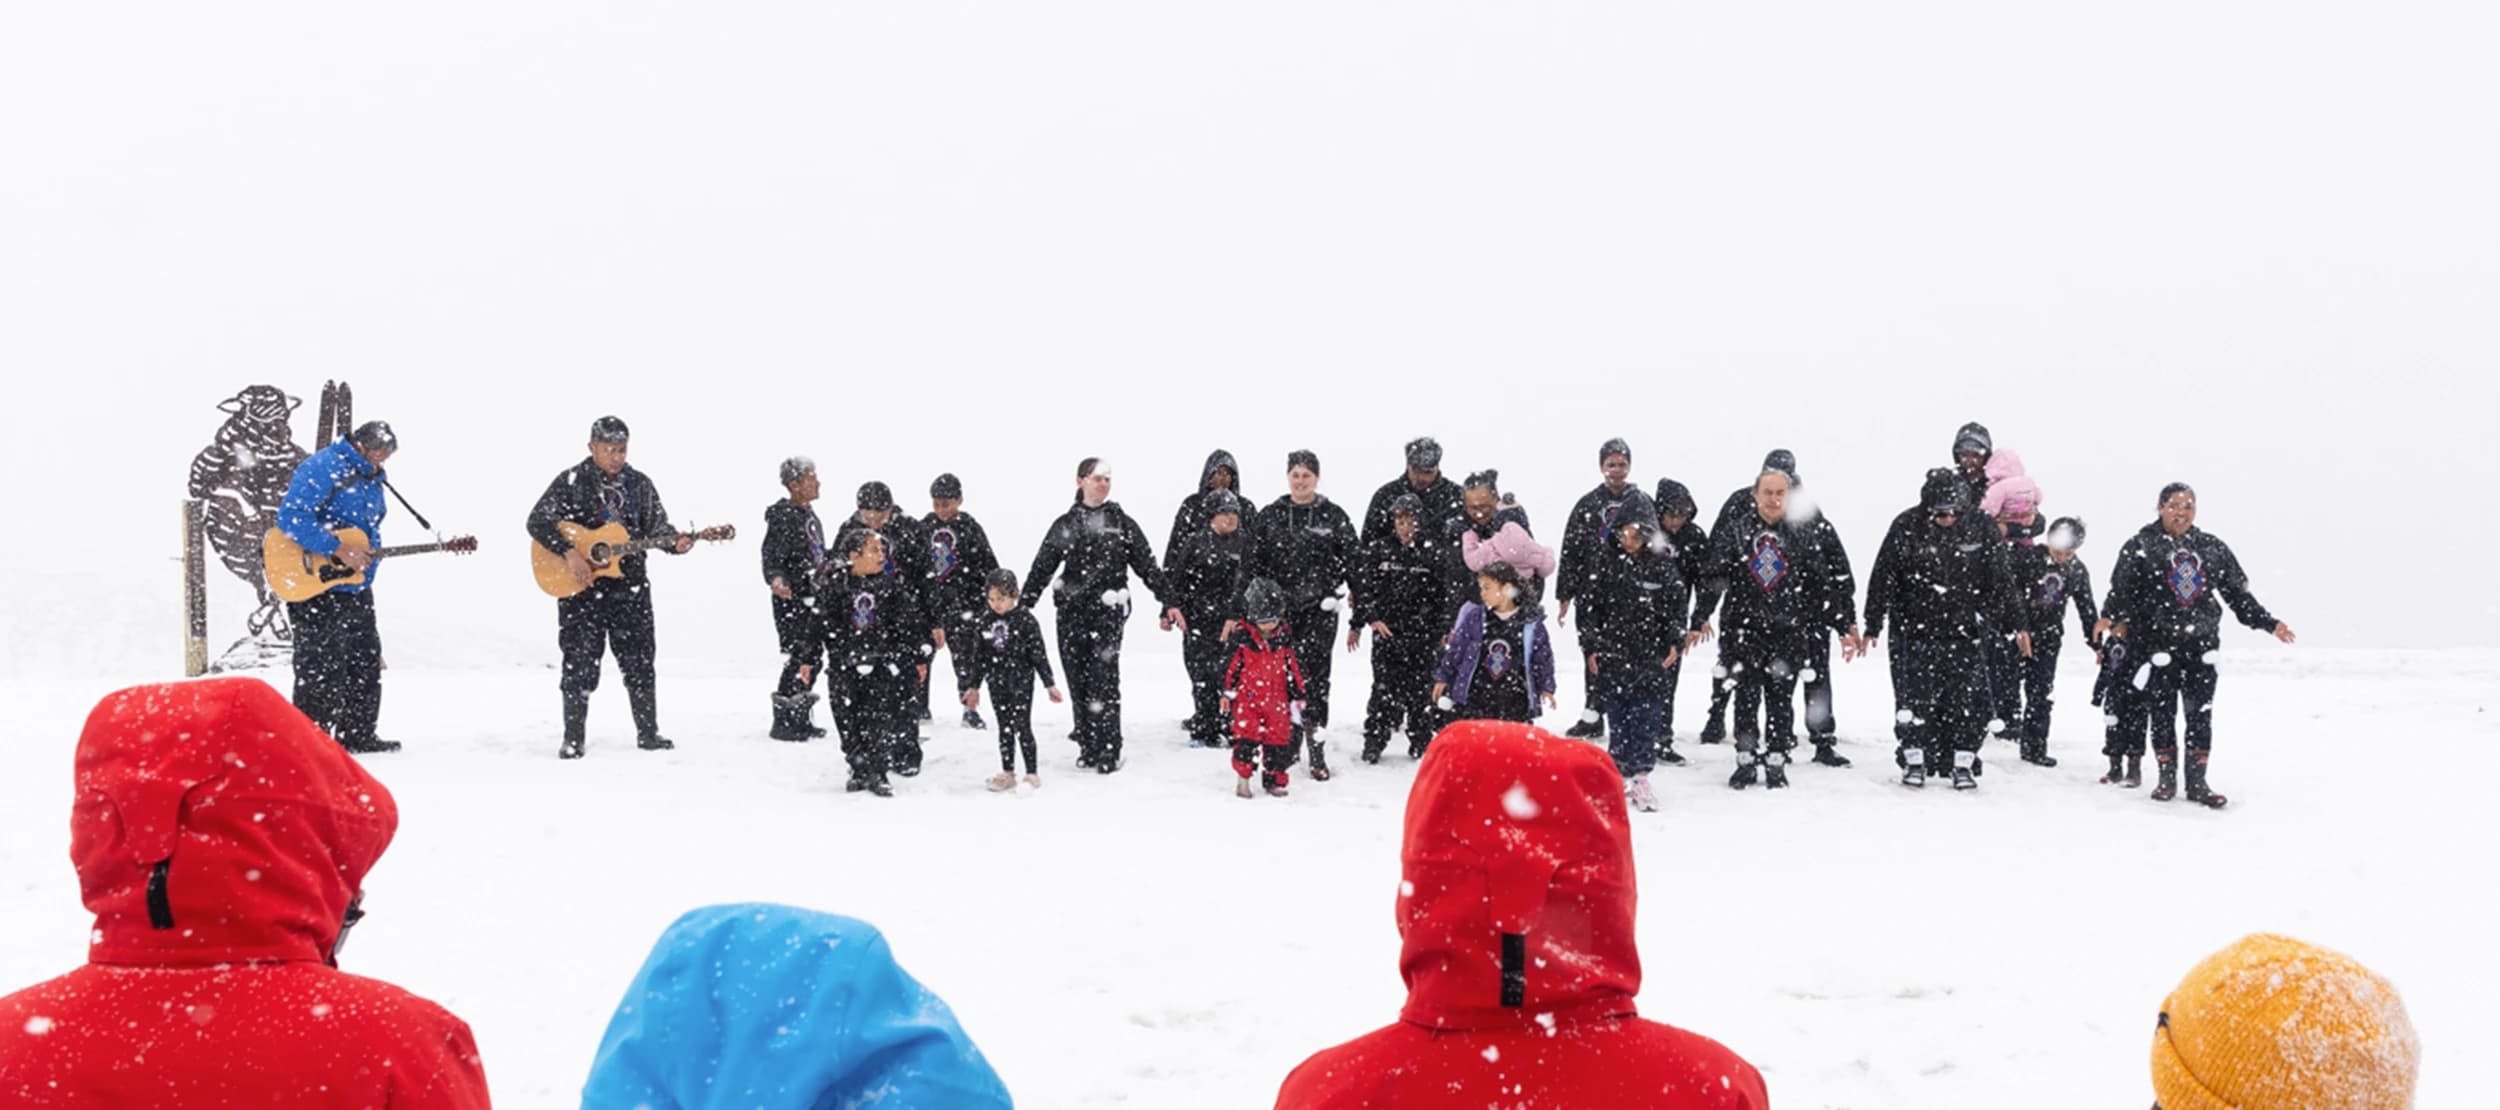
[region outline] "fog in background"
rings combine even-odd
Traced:
[[[1677,476],[1709,507],[1785,445],[1866,572],[1885,524],[1972,418],[2028,459],[2050,514],[2085,516],[2097,579],[2170,479],[2201,488],[2204,525],[2233,542],[2261,598],[2315,646],[2500,644],[2500,606],[2476,570],[2494,545],[2488,428],[2500,405],[2500,122],[2487,16],[2463,6],[2110,5],[2051,15],[1990,5],[974,4],[678,6],[557,3],[392,11],[307,4],[17,7],[0,18],[0,361],[11,381],[0,444],[20,536],[0,554],[1,669],[162,673],[180,665],[176,523],[186,467],[238,387],[268,381],[307,399],[295,427],[308,440],[321,380],[351,380],[360,417],[391,419],[405,444],[392,476],[444,532],[482,535],[479,556],[386,570],[383,631],[394,652],[483,665],[553,662],[552,609],[521,573],[523,513],[601,413],[617,413],[681,523],[737,522],[741,540],[659,568],[663,652],[746,667],[772,653],[754,553],[781,456],[810,453],[824,469],[829,526],[868,477],[924,512],[928,479],[950,469],[1019,572],[1088,453],[1115,460],[1116,492],[1158,542],[1210,447],[1238,452],[1257,501],[1282,493],[1285,451],[1316,449],[1326,492],[1356,513],[1416,433],[1441,438],[1450,474],[1496,465],[1551,543],[1610,435],[1632,441],[1637,481]],[[421,538],[395,506],[386,539]],[[223,621],[244,591],[217,582]]]

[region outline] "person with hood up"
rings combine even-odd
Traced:
[[[2197,963],[2163,1002],[2155,1023],[2149,1071],[2159,1110],[2412,1110],[2422,1045],[2393,983],[2347,955],[2286,936],[2254,933]]]
[[[1975,516],[1968,486],[1952,472],[1941,468],[1928,472],[1918,505],[1897,515],[1887,533],[1868,583],[1863,637],[1853,637],[1846,650],[1851,656],[1868,653],[1890,625],[1894,634],[1889,657],[1896,708],[1897,757],[1906,786],[1922,787],[1928,774],[1945,774],[1947,758],[1955,790],[1975,789],[1980,745],[1988,729],[1985,641],[1997,629],[2022,627],[2004,545],[1992,524]],[[2027,632],[2016,632],[2016,650],[2027,657],[2033,649]]]
[[[1353,578],[1353,619],[1346,643],[1349,651],[1356,649],[1365,630],[1372,632],[1372,687],[1363,728],[1363,761],[1376,764],[1384,752],[1392,734],[1402,729],[1408,738],[1408,756],[1420,759],[1438,725],[1430,691],[1441,635],[1449,629],[1445,542],[1423,531],[1420,499],[1403,494],[1391,504],[1396,527],[1390,537],[1365,545]]]
[[[1443,450],[1434,438],[1426,436],[1409,441],[1404,448],[1405,472],[1376,489],[1368,505],[1359,538],[1366,546],[1377,542],[1395,531],[1393,504],[1399,495],[1411,495],[1419,501],[1419,525],[1426,537],[1446,537],[1450,523],[1461,516],[1462,488],[1441,474]]]
[[[172,1106],[281,1108],[380,1107],[467,1110],[491,1105],[472,1031],[444,1008],[394,985],[341,971],[337,965],[349,928],[362,917],[363,881],[395,836],[398,809],[392,795],[319,727],[258,678],[227,677],[131,688],[107,696],[91,711],[77,743],[70,854],[87,908],[95,914],[85,967],[0,998],[0,1104],[16,1107]]]
[[[1220,691],[1228,652],[1225,627],[1240,614],[1240,603],[1237,591],[1251,539],[1242,526],[1249,510],[1230,489],[1216,488],[1201,496],[1204,525],[1167,553],[1166,576],[1172,599],[1184,616],[1183,659],[1193,692],[1193,713],[1185,725],[1193,747],[1224,746]]]
[[[2063,617],[2070,600],[2076,611],[2078,626],[2089,643],[2099,613],[2094,601],[2092,576],[2077,555],[2087,530],[2078,518],[2061,517],[2051,524],[2039,544],[2019,544],[2010,551],[2014,587],[2022,599],[2022,616],[2033,647],[2031,656],[2020,658],[2015,683],[2019,696],[2015,717],[2005,718],[2021,739],[2021,758],[2036,765],[2054,768],[2057,759],[2047,754],[2057,663],[2062,646]]]
[[[707,906],[686,912],[662,934],[626,991],[603,1036],[581,1093],[583,1110],[793,1110],[869,1106],[976,1108],[1013,1106],[1009,1091],[945,1002],[900,967],[888,941],[874,926],[856,919],[786,905],[754,903]]]
[[[1707,1037],[1639,1016],[1641,965],[1636,942],[1637,879],[1621,780],[1606,753],[1525,724],[1463,721],[1445,730],[1426,754],[1407,799],[1396,914],[1407,999],[1396,1023],[1311,1056],[1284,1079],[1275,1103],[1279,1110],[1397,1107],[1403,1110],[1456,1110],[1515,1104],[1562,1107],[1642,1107],[1651,1110],[1768,1110],[1770,1102],[1761,1073],[1729,1048]]]
[[[769,734],[775,740],[803,742],[825,734],[812,724],[816,675],[822,672],[825,637],[817,589],[828,562],[828,549],[820,518],[812,506],[822,487],[813,460],[795,455],[780,463],[779,474],[787,496],[766,509],[766,529],[761,548],[762,573],[771,599],[771,609],[779,645],[786,659],[773,699],[773,721]]]
[[[1710,564],[1694,619],[1703,620],[1714,610],[1720,611],[1721,644],[1715,680],[1734,687],[1738,764],[1728,783],[1739,790],[1760,781],[1768,789],[1786,788],[1788,753],[1796,744],[1791,705],[1797,683],[1806,672],[1828,681],[1816,664],[1819,649],[1833,632],[1853,639],[1854,582],[1847,569],[1845,554],[1830,547],[1818,517],[1804,521],[1789,513],[1790,475],[1772,467],[1757,477],[1752,507],[1713,530]],[[1817,702],[1808,698],[1809,728],[1814,728]]]
[[[1682,653],[1692,597],[1679,562],[1667,552],[1652,502],[1636,489],[1623,504],[1613,548],[1596,556],[1598,572],[1584,593],[1583,644],[1589,651],[1586,668],[1614,727],[1609,748],[1627,785],[1633,809],[1655,811],[1657,801],[1647,778],[1658,762],[1685,763],[1663,739],[1661,722],[1668,681]]]
[[[1552,708],[1556,689],[1553,653],[1540,611],[1533,606],[1526,581],[1509,563],[1493,562],[1475,574],[1475,599],[1462,605],[1434,673],[1432,700],[1437,709],[1464,719],[1534,720],[1541,707]]]
[[[1619,513],[1627,498],[1640,492],[1629,481],[1632,460],[1627,442],[1618,436],[1600,445],[1599,460],[1602,482],[1574,504],[1565,526],[1553,593],[1558,602],[1557,625],[1568,625],[1572,604],[1594,587],[1600,557],[1615,548]],[[1594,669],[1586,665],[1593,652],[1584,619],[1580,642],[1584,699],[1580,719],[1572,724],[1565,735],[1580,739],[1596,739],[1605,736],[1606,716],[1595,684]]]
[[[1258,515],[1242,570],[1243,579],[1267,578],[1283,589],[1288,642],[1299,660],[1308,690],[1299,729],[1309,746],[1310,776],[1315,781],[1327,781],[1332,773],[1325,760],[1326,729],[1329,723],[1333,647],[1348,582],[1359,554],[1358,534],[1345,512],[1317,490],[1321,463],[1314,452],[1299,449],[1288,454],[1288,491]]]
[[[927,577],[924,601],[929,607],[928,617],[938,626],[937,638],[947,648],[960,688],[969,666],[966,647],[957,641],[978,635],[990,616],[986,598],[989,575],[1001,567],[983,525],[962,509],[963,491],[960,479],[952,473],[941,473],[930,485],[932,511],[917,524],[926,544]],[[964,708],[961,721],[965,728],[980,730],[988,727],[976,708]],[[922,719],[931,717],[924,702]]]
[[[1675,561],[1687,587],[1688,603],[1700,600],[1699,589],[1709,573],[1709,534],[1695,521],[1696,503],[1687,485],[1672,479],[1660,479],[1652,498],[1658,513],[1659,532],[1657,542],[1663,552]],[[1674,710],[1683,659],[1680,654],[1668,671],[1661,714],[1660,741],[1665,750],[1672,751]],[[1686,613],[1679,621],[1687,630],[1683,644],[1686,654],[1709,636],[1700,614]]]
[[[1216,449],[1205,460],[1197,493],[1184,499],[1176,509],[1171,530],[1165,547],[1167,575],[1175,571],[1172,562],[1183,543],[1190,537],[1206,532],[1213,516],[1211,494],[1219,490],[1231,493],[1236,499],[1240,526],[1245,530],[1255,522],[1256,510],[1248,496],[1239,488],[1239,468],[1234,455],[1227,450]]]
[[[1305,716],[1308,691],[1285,611],[1286,599],[1283,589],[1271,579],[1254,578],[1244,587],[1243,621],[1226,639],[1231,650],[1222,681],[1223,712],[1229,723],[1237,797],[1252,798],[1251,775],[1261,773],[1264,792],[1280,798],[1288,793],[1288,769],[1294,760],[1292,741]]]
[[[2217,810],[2227,804],[2226,796],[2212,790],[2207,779],[2223,601],[2242,624],[2290,645],[2297,640],[2290,626],[2273,617],[2249,590],[2247,577],[2230,548],[2219,538],[2196,528],[2197,498],[2193,487],[2175,481],[2161,490],[2157,517],[2124,545],[2112,575],[2110,602],[2095,630],[2127,642],[2140,664],[2150,664],[2149,683],[2143,687],[2160,779],[2151,797],[2166,802],[2178,793],[2177,715],[2185,713],[2187,738],[2186,793],[2189,799]]]
[[[1845,626],[1854,616],[1856,585],[1846,548],[1831,520],[1799,492],[1804,487],[1793,452],[1776,448],[1765,455],[1762,472],[1779,471],[1789,483],[1787,514],[1802,528],[1808,530],[1824,557],[1825,570],[1836,578],[1831,592],[1841,603],[1836,622]],[[1806,644],[1808,655],[1800,675],[1807,736],[1814,749],[1812,763],[1835,768],[1848,768],[1852,761],[1838,752],[1831,672],[1831,636],[1819,629],[1808,634]],[[1755,485],[1731,491],[1707,535],[1715,537],[1728,530],[1750,528],[1756,518]],[[1721,675],[1715,682],[1701,743],[1718,744],[1725,736],[1724,715],[1736,685]],[[1697,614],[1696,623],[1706,641],[1716,630]],[[1794,735],[1785,738],[1793,748]]]
[[[1131,602],[1129,575],[1134,573],[1158,601],[1161,628],[1188,630],[1181,610],[1167,602],[1164,577],[1144,530],[1110,497],[1113,471],[1103,459],[1088,457],[1077,464],[1074,503],[1047,529],[1018,601],[1031,610],[1048,588],[1057,611],[1057,640],[1076,719],[1074,738],[1080,747],[1079,766],[1107,775],[1121,769],[1123,744],[1119,663]]]

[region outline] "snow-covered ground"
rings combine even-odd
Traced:
[[[1224,755],[1179,746],[1184,687],[1169,643],[1142,627],[1128,669],[1132,700],[1129,769],[1108,779],[1075,770],[1062,707],[1042,706],[1044,787],[998,797],[980,786],[996,755],[991,736],[935,726],[927,770],[890,801],[843,793],[836,748],[765,740],[762,681],[683,651],[663,660],[663,707],[677,752],[635,752],[619,693],[603,692],[588,760],[553,759],[554,674],[540,667],[393,669],[385,725],[408,750],[368,761],[401,800],[403,828],[379,869],[347,965],[439,999],[474,1024],[499,1102],[555,1107],[572,1100],[609,1011],[653,938],[678,911],[712,900],[771,899],[856,914],[887,928],[904,963],[949,999],[1025,1105],[1262,1107],[1302,1055],[1390,1020],[1402,998],[1391,910],[1408,761],[1360,766],[1339,746],[1340,777],[1278,799],[1235,800]],[[2500,1034],[2488,864],[2500,847],[2484,796],[2500,775],[2500,654],[2326,651],[2261,644],[2226,653],[2215,780],[2236,799],[2222,814],[2096,784],[2097,716],[2078,698],[2058,721],[2056,770],[2028,768],[1996,748],[1978,793],[1909,792],[1890,781],[1881,665],[1844,667],[1838,694],[1852,770],[1801,767],[1785,794],[1727,790],[1728,749],[1692,747],[1694,766],[1661,772],[1663,811],[1638,818],[1646,1014],[1713,1034],[1757,1063],[1782,1107],[2114,1106],[2144,1103],[2152,1015],[2174,981],[2201,955],[2250,930],[2283,931],[2355,953],[2399,983],[2427,1047],[2421,1106],[2474,1106],[2493,1073],[2476,1046]],[[11,774],[0,778],[0,985],[34,982],[80,960],[86,923],[65,853],[69,749],[84,710],[112,679],[4,681]],[[1339,716],[1351,722],[1369,678],[1361,655],[1340,663]],[[2084,690],[2089,668],[2070,655],[2063,681]]]

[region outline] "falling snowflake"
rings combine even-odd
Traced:
[[[1542,809],[1529,793],[1524,784],[1515,782],[1503,795],[1502,802],[1506,813],[1514,819],[1524,821],[1533,819],[1540,815]]]
[[[28,1019],[24,1026],[25,1033],[31,1036],[46,1036],[56,1027],[54,1021],[48,1017],[36,1016]]]
[[[1499,1052],[1498,1047],[1492,1046],[1488,1046],[1482,1053],[1484,1059],[1488,1061],[1497,1063],[1499,1059]]]

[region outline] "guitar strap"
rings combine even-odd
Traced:
[[[380,480],[385,489],[409,512],[421,529],[431,532],[433,528],[423,515],[411,505],[384,476]]]
[[[378,470],[371,475],[409,512],[421,529],[432,532],[431,525],[388,480],[386,474]],[[324,496],[314,515],[317,519],[321,518],[336,495],[347,484],[365,476],[351,473],[338,478]]]

